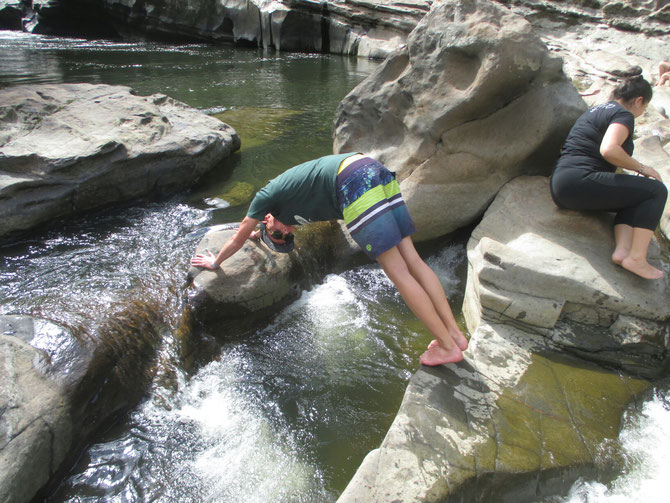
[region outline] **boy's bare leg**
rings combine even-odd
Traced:
[[[422,287],[429,296],[434,307],[450,334],[457,346],[463,351],[467,349],[468,345],[468,340],[462,333],[456,321],[448,301],[443,287],[434,271],[425,263],[416,250],[410,237],[406,237],[399,243],[398,248],[411,274]]]
[[[439,342],[439,345],[423,353],[420,359],[421,363],[427,365],[437,365],[462,361],[463,355],[435,308],[428,293],[424,290],[420,283],[413,277],[398,248],[395,247],[380,255],[377,259],[385,272],[394,284],[402,297],[413,312]]]
[[[462,360],[463,356],[461,351],[455,343],[448,330],[434,307],[428,294],[411,274],[398,248],[395,247],[379,256],[377,260],[389,278],[394,284],[402,297],[413,312],[439,342],[439,346],[425,352],[421,356],[421,363],[427,365],[437,365],[456,362]]]

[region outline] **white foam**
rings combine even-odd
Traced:
[[[181,459],[170,468],[170,478],[177,480],[187,478],[186,485],[198,488],[199,496],[204,501],[236,501],[257,502],[276,501],[279,495],[293,495],[306,493],[318,475],[310,464],[302,460],[288,427],[274,424],[258,406],[239,388],[245,375],[241,370],[242,362],[232,354],[206,366],[192,379],[182,381],[183,388],[177,399],[178,405],[170,411],[147,403],[144,412],[154,420],[163,422],[167,431],[182,428],[193,430],[193,444],[187,448],[192,454]]]
[[[598,482],[579,480],[572,488],[568,496],[564,501],[568,503],[652,503],[668,501],[667,474],[670,469],[670,412],[667,402],[657,397],[645,403],[640,413],[631,412],[619,437],[625,455],[626,465],[623,475],[607,486]]]

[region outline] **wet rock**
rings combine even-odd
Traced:
[[[0,316],[0,501],[23,502],[31,501],[51,480],[57,481],[63,470],[68,469],[92,436],[137,402],[149,383],[150,367],[159,338],[156,331],[155,320],[140,306],[132,306],[113,314],[108,323],[102,324],[100,338],[75,337],[71,331],[50,321],[28,316]]]
[[[547,340],[504,325],[483,324],[474,332],[464,362],[434,368],[422,367],[411,379],[399,411],[381,446],[368,454],[338,502],[503,501],[536,501],[552,494],[564,494],[580,476],[593,477],[617,466],[617,441],[621,415],[631,400],[649,386],[646,381],[624,376],[562,354]]]
[[[247,240],[244,246],[235,254],[224,262],[223,266],[215,271],[192,267],[188,274],[193,278],[192,292],[189,296],[190,302],[196,309],[198,319],[205,321],[218,318],[241,317],[253,312],[261,311],[295,298],[299,292],[298,282],[291,277],[291,254],[276,253],[257,241]],[[209,231],[196,247],[195,253],[216,255],[229,238],[237,231],[233,229]]]
[[[226,318],[238,319],[252,313],[273,312],[297,298],[304,289],[319,281],[339,263],[346,262],[357,249],[357,245],[349,240],[337,222],[317,222],[296,229],[295,249],[287,254],[274,252],[258,241],[248,239],[238,252],[224,262],[222,267],[215,271],[191,267],[188,274],[191,281],[188,298],[196,319],[205,323]],[[223,229],[215,228],[207,232],[196,247],[195,254],[216,254],[236,230],[227,225]]]
[[[526,173],[550,173],[567,132],[586,105],[562,72],[560,59],[550,54],[528,22],[492,1],[455,1],[437,2],[408,38],[407,46],[391,54],[379,69],[353,90],[339,105],[334,122],[334,148],[335,152],[356,151],[369,152],[397,173],[402,191],[419,229],[419,239],[443,235],[472,222],[481,215],[502,185],[514,177]]]
[[[0,501],[30,501],[38,489],[45,484],[65,458],[74,433],[66,402],[65,392],[51,371],[52,367],[49,354],[30,345],[34,338],[49,332],[58,334],[58,328],[43,322],[35,335],[32,318],[4,317],[0,320]]]
[[[112,204],[130,202],[142,197],[162,196],[182,190],[240,147],[239,137],[231,127],[164,95],[138,96],[128,87],[84,84],[14,86],[0,90],[0,210],[5,217],[0,224],[0,238],[63,217]]]
[[[24,14],[24,2],[17,0],[0,0],[0,29],[15,30],[21,30],[22,26],[22,21]]]
[[[656,377],[668,369],[668,346],[667,333],[670,326],[670,285],[667,278],[655,281],[645,280],[610,262],[614,247],[612,215],[604,212],[577,212],[559,209],[552,203],[547,177],[521,177],[506,185],[500,192],[473,233],[468,244],[469,271],[463,310],[470,332],[485,322],[509,325],[525,332],[543,335],[567,351],[588,359],[648,377]],[[654,240],[648,256],[651,263],[661,267],[659,248]]]

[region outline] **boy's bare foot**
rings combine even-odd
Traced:
[[[447,350],[438,345],[436,345],[427,350],[421,355],[420,360],[421,364],[429,366],[434,366],[461,361],[463,358],[463,354],[459,348],[455,346],[451,350]]]
[[[464,336],[460,330],[458,330],[454,332],[452,330],[451,334],[454,341],[460,350],[463,351],[467,350],[469,344],[468,339]]]
[[[636,260],[628,256],[621,261],[621,266],[631,272],[645,279],[659,279],[664,276],[664,272],[652,266],[645,260]]]
[[[456,337],[453,337],[454,341],[461,351],[467,350],[469,344],[468,340],[459,330]],[[439,341],[437,339],[433,339],[428,345],[427,349],[431,349],[434,347],[439,345]]]

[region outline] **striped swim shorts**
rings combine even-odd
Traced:
[[[373,158],[363,157],[346,166],[337,176],[337,195],[339,207],[343,214],[346,225],[352,237],[368,256],[374,260],[381,254],[398,245],[402,239],[414,233],[416,229],[402,196],[394,174]]]

